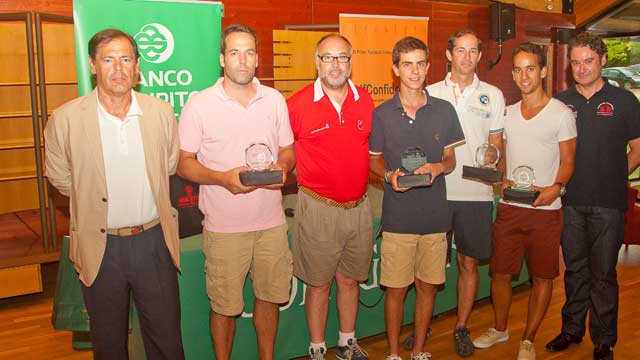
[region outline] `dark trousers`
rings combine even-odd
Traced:
[[[624,212],[615,209],[585,206],[564,206],[564,224],[561,242],[566,269],[564,278],[566,301],[562,309],[562,332],[581,337],[585,335],[585,321],[589,311],[589,327],[591,338],[594,344],[616,345],[617,337],[618,299],[618,288],[616,268],[618,253],[624,238]]]
[[[180,311],[177,272],[165,243],[161,226],[157,226],[135,235],[125,237],[108,235],[105,252],[97,278],[91,287],[82,286],[84,299],[89,315],[94,354],[96,360],[113,360],[128,359],[127,345],[129,322],[130,300],[132,295],[138,314],[147,359],[184,359],[184,354],[181,336]]]

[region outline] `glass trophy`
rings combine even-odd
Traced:
[[[535,176],[534,171],[530,166],[523,165],[516,168],[512,171],[514,185],[504,189],[503,194],[503,200],[527,204],[532,204],[536,200],[540,193],[539,191],[533,189],[532,187],[535,182]]]
[[[431,186],[431,174],[413,174],[414,171],[427,163],[427,158],[425,152],[419,147],[413,147],[405,150],[401,155],[401,164],[402,166],[401,171],[406,175],[397,177],[397,181],[398,187],[406,188]]]
[[[245,153],[245,158],[246,166],[251,169],[248,171],[244,171],[239,174],[241,183],[245,186],[261,186],[275,184],[282,184],[282,180],[283,174],[281,169],[275,169],[269,168],[274,161],[273,154],[267,145],[263,143],[255,143],[246,148]]]
[[[500,158],[500,151],[492,144],[485,143],[477,147],[474,160],[476,166],[463,166],[463,170],[462,177],[465,178],[491,183],[498,183],[503,181],[503,173],[496,170],[496,166]]]

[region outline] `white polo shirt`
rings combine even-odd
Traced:
[[[135,94],[132,89],[132,101],[128,112],[124,120],[110,114],[105,110],[98,99],[98,115],[103,153],[108,199],[108,207],[107,228],[112,229],[141,225],[159,217],[148,178],[142,138],[139,120],[142,115],[142,111],[137,102]]]
[[[453,201],[493,201],[494,196],[492,187],[477,181],[462,178],[462,165],[472,166],[476,165],[474,160],[477,147],[488,142],[489,134],[502,132],[504,127],[505,103],[503,93],[496,87],[481,81],[475,75],[472,83],[461,92],[459,86],[451,80],[451,73],[448,73],[443,81],[427,86],[427,90],[430,95],[449,101],[455,107],[466,141],[465,145],[455,147],[456,165],[454,171],[446,176],[447,194],[447,199]]]

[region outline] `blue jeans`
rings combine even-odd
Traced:
[[[616,268],[618,254],[624,238],[624,212],[616,209],[586,206],[564,206],[564,223],[561,241],[566,268],[564,277],[566,301],[562,309],[562,332],[581,337],[585,335],[585,324],[587,313],[589,311],[589,327],[591,338],[594,344],[616,345],[617,337],[618,300],[618,288]]]

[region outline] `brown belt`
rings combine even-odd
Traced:
[[[359,205],[366,199],[366,194],[361,199],[345,202],[338,202],[332,199],[322,196],[310,189],[303,186],[299,186],[299,189],[303,192],[308,195],[315,200],[326,204],[330,206],[340,208],[347,209],[351,209],[355,208]]]
[[[131,227],[127,227],[115,229],[107,229],[107,234],[111,235],[124,236],[129,236],[138,234],[155,226],[159,224],[161,219],[157,218],[145,224]]]

